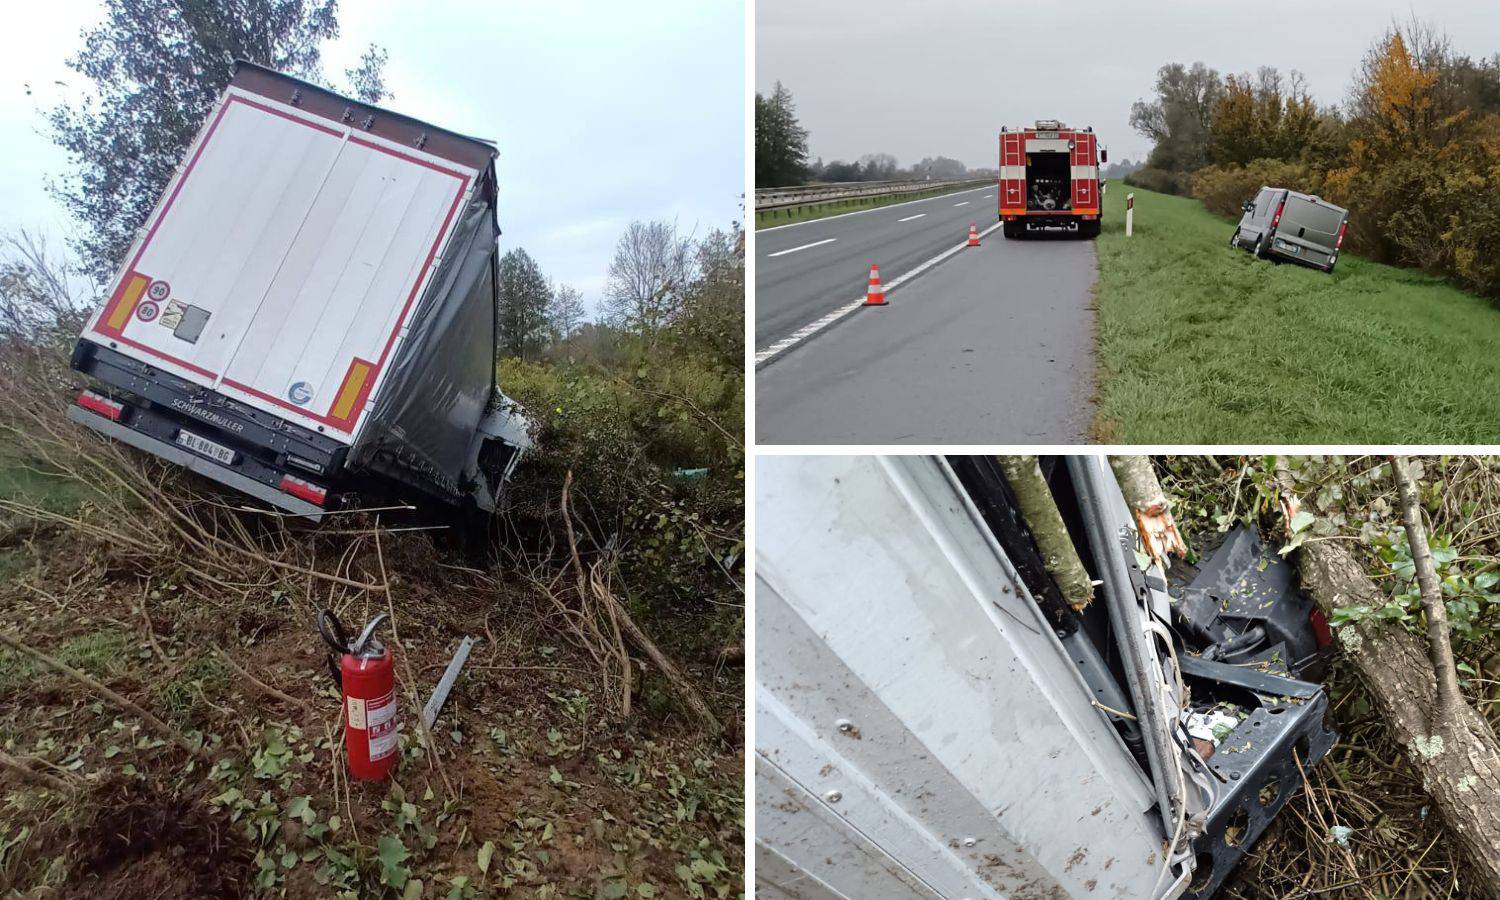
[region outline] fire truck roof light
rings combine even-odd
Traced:
[[[125,409],[124,404],[110,399],[92,391],[86,390],[79,395],[77,401],[78,405],[90,411],[116,422],[120,421],[123,417]]]

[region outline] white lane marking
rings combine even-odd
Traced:
[[[832,216],[823,217],[787,224],[754,229],[756,234],[782,229],[801,226],[817,222],[825,222],[844,217],[879,211],[885,211],[899,206],[930,201],[988,189],[983,187],[961,191],[957,191],[932,197],[923,198],[875,207]]]
[[[992,197],[995,195],[991,194],[987,194],[985,195],[984,195],[983,199],[987,199]]]
[[[926,213],[921,213],[915,215],[899,219],[898,218],[898,222],[904,222],[909,221],[923,217],[927,215]]]
[[[971,201],[965,201],[958,203],[954,204],[955,207],[963,206],[964,205],[969,205],[967,204]]]
[[[755,354],[755,366],[759,366],[805,340],[863,306],[866,298],[862,295]],[[888,294],[904,283],[967,247],[967,241],[956,245],[919,265],[915,268],[883,284],[884,292]],[[1000,228],[1002,224],[997,222],[978,234],[983,237]]]
[[[781,251],[768,254],[768,258],[773,258],[829,243],[836,241],[838,238],[830,238],[818,241]]]

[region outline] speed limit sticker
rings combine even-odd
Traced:
[[[171,288],[169,283],[163,280],[157,280],[150,285],[147,292],[148,297],[153,300],[159,302],[166,300],[171,295]]]
[[[151,322],[157,319],[160,313],[160,306],[155,302],[147,300],[140,303],[137,308],[136,315],[139,320],[145,322]]]

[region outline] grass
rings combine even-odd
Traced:
[[[945,188],[914,194],[904,194],[895,196],[856,198],[836,202],[818,203],[786,209],[756,212],[756,229],[789,224],[906,202],[972,189],[971,185]]]
[[[93,493],[88,487],[77,480],[64,475],[47,473],[40,465],[27,459],[24,454],[8,444],[14,439],[7,435],[0,437],[0,498],[43,508],[57,513],[74,510]]]
[[[1100,385],[1095,434],[1101,441],[1131,443],[1192,443],[1433,444],[1500,443],[1500,310],[1427,274],[1343,256],[1332,275],[1293,265],[1273,265],[1226,245],[1234,223],[1209,213],[1195,200],[1113,185],[1106,197],[1106,225],[1098,243],[1100,276],[1097,288]],[[1123,236],[1126,190],[1136,194],[1135,235]]]

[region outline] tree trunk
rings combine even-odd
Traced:
[[[1147,456],[1110,456],[1109,461],[1126,501],[1134,515],[1145,551],[1164,571],[1168,565],[1166,557],[1169,552],[1185,557],[1187,549],[1177,527],[1168,502]]]
[[[1398,626],[1369,620],[1338,627],[1338,640],[1345,654],[1357,667],[1384,718],[1447,824],[1473,863],[1488,896],[1500,898],[1500,746],[1488,723],[1465,702],[1450,716],[1433,716],[1438,707],[1437,682],[1422,639]],[[1332,541],[1319,541],[1303,545],[1299,557],[1303,586],[1327,616],[1338,608],[1357,605],[1382,606],[1387,600],[1354,559]]]
[[[1042,556],[1045,567],[1055,580],[1066,602],[1075,610],[1082,610],[1091,602],[1093,595],[1092,582],[1079,557],[1035,456],[999,456],[999,463],[1005,478],[1016,498],[1022,514]]]

